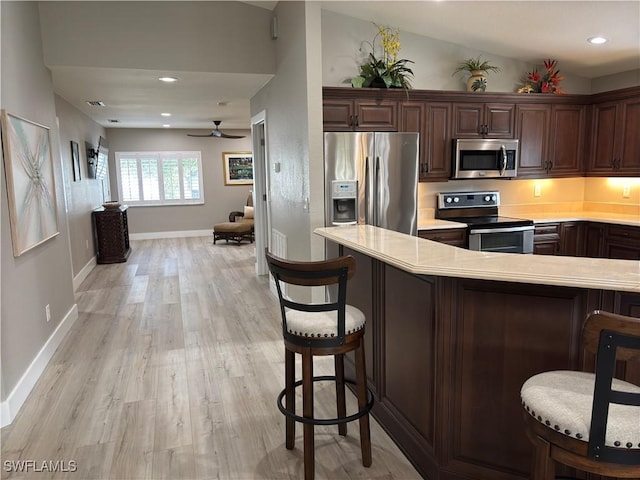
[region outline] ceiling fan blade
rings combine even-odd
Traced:
[[[229,135],[221,132],[220,138],[236,139],[245,138],[245,136],[243,136]]]
[[[202,135],[198,134],[187,134],[188,136],[197,137],[212,137],[214,136],[213,133],[209,133],[211,134]]]

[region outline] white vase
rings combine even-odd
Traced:
[[[467,81],[467,91],[472,92],[484,92],[486,89],[486,77],[482,70],[473,70],[471,74]]]

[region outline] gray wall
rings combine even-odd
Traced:
[[[74,278],[95,256],[95,250],[91,214],[91,210],[102,205],[104,200],[103,195],[102,181],[88,178],[87,159],[85,142],[96,147],[100,136],[106,136],[105,129],[80,112],[63,99],[56,95],[55,104],[60,130],[61,158],[64,174],[64,188],[67,207],[69,235],[73,272]],[[70,145],[71,140],[78,143],[80,158],[81,177],[80,181],[74,181]]]
[[[111,184],[111,198],[116,199],[118,195],[115,177],[116,173],[115,152],[156,151],[200,151],[202,160],[204,197],[205,203],[201,205],[139,207],[131,207],[128,211],[129,232],[133,234],[140,233],[182,231],[211,229],[215,223],[226,222],[231,211],[241,210],[246,203],[248,194],[252,187],[245,185],[224,186],[222,152],[252,151],[250,130],[225,130],[226,133],[247,136],[243,139],[203,138],[188,137],[187,133],[205,134],[205,131],[162,129],[106,129],[109,148]]]
[[[106,2],[81,1],[77,2],[41,2],[42,34],[46,40],[44,48],[45,64],[50,65],[103,67],[234,73],[273,73],[274,55],[269,35],[271,11],[241,2],[165,1],[157,2],[136,1]]]
[[[276,75],[260,92],[251,99],[251,115],[266,111],[269,172],[269,206],[271,213],[271,227],[286,236],[288,258],[301,260],[311,258],[311,226],[309,212],[306,205],[310,198],[310,169],[311,155],[317,157],[317,152],[311,153],[309,149],[311,111],[308,102],[307,67],[315,58],[309,58],[307,53],[308,41],[305,30],[307,8],[314,8],[313,4],[305,7],[305,2],[279,2],[274,13],[278,16],[279,37],[276,41]],[[321,119],[321,101],[317,100],[317,115]],[[274,163],[280,163],[280,172],[274,173]],[[320,136],[322,128],[319,124],[313,128]],[[314,88],[321,92],[320,84]],[[313,158],[321,164],[321,158]],[[323,181],[321,176],[316,181]]]
[[[13,257],[3,162],[1,185],[2,192],[0,245],[1,253],[1,345],[2,401],[6,398],[63,318],[73,310],[74,301],[68,231],[63,187],[64,183],[60,152],[61,148],[56,121],[55,103],[50,73],[43,64],[38,4],[34,2],[1,2],[1,59],[2,81],[0,95],[3,109],[49,127],[52,146],[60,234],[17,258]],[[50,323],[45,320],[45,304],[50,304],[52,317]]]

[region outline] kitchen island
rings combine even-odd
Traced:
[[[532,448],[524,433],[519,395],[521,384],[534,373],[556,369],[591,369],[594,360],[583,355],[580,346],[581,326],[588,312],[599,309],[640,317],[640,263],[635,261],[569,257],[555,257],[474,252],[370,226],[318,228],[316,233],[340,246],[340,251],[357,257],[357,271],[349,286],[348,302],[363,310],[368,320],[366,337],[367,363],[370,386],[376,397],[375,416],[425,478],[442,480],[509,479],[528,478]],[[620,375],[630,381],[640,384],[640,371],[620,365]]]

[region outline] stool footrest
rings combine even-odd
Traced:
[[[367,386],[367,404],[364,408],[353,414],[342,418],[319,419],[303,417],[299,416],[285,408],[282,402],[287,392],[286,388],[281,391],[277,398],[278,409],[286,416],[296,421],[304,424],[323,425],[333,425],[351,422],[360,418],[368,414],[372,408],[374,403],[374,399],[372,391]],[[336,376],[313,376],[313,382],[328,381],[336,381]],[[299,380],[294,383],[294,389],[302,385],[303,380]],[[344,379],[345,383],[356,385],[355,381]]]

